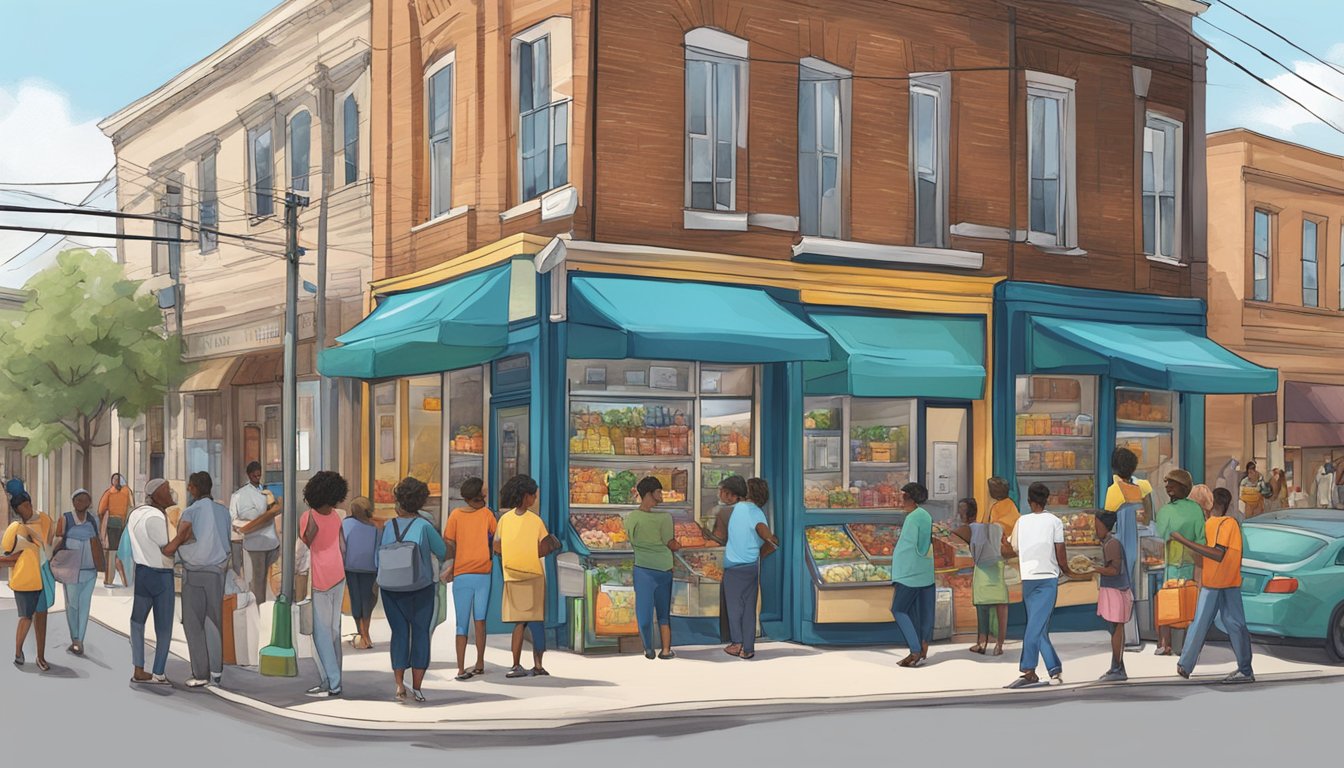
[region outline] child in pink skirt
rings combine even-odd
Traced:
[[[1133,608],[1133,594],[1129,568],[1122,544],[1113,534],[1117,519],[1115,512],[1100,512],[1095,517],[1095,527],[1098,538],[1101,542],[1104,564],[1095,569],[1100,576],[1099,582],[1098,615],[1111,626],[1112,665],[1109,671],[1100,678],[1100,682],[1120,682],[1128,680],[1123,661],[1124,627],[1131,617]]]

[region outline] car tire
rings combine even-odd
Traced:
[[[1328,657],[1335,663],[1344,663],[1344,603],[1340,603],[1333,612],[1327,630],[1325,642],[1325,649]]]

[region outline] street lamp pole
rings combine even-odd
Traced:
[[[298,210],[308,204],[308,199],[289,192],[285,198],[286,257],[286,309],[283,341],[284,346],[283,396],[282,417],[283,445],[282,586],[274,607],[271,643],[260,652],[260,670],[263,675],[292,677],[297,675],[297,657],[293,644],[292,606],[294,599],[295,555],[297,536],[297,490],[296,475],[297,447],[297,293],[299,281],[299,263],[302,250],[297,244]]]

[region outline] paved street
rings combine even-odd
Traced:
[[[1038,762],[1012,752],[1025,742],[1014,735],[1045,729],[1058,744],[1054,754],[1109,766],[1123,757],[1194,756],[1197,742],[1200,756],[1234,758],[1241,765],[1272,761],[1290,754],[1324,754],[1339,748],[1336,705],[1344,691],[1344,681],[1269,683],[1236,689],[1176,683],[1117,688],[1043,691],[1022,697],[899,706],[866,705],[823,715],[802,711],[749,718],[718,716],[639,725],[642,735],[630,737],[630,725],[572,728],[546,734],[469,736],[412,732],[379,734],[306,725],[267,716],[205,693],[129,688],[126,640],[103,627],[90,627],[87,659],[74,659],[63,652],[67,639],[63,615],[52,614],[50,643],[53,672],[39,677],[31,661],[21,672],[7,665],[0,673],[6,704],[2,724],[7,758],[52,756],[52,739],[69,732],[66,712],[79,712],[79,736],[60,749],[61,761],[71,763],[156,749],[163,755],[200,755],[200,765],[238,765],[241,753],[287,766],[317,765],[338,758],[346,764],[440,765],[450,755],[454,761],[473,756],[507,767],[544,756],[550,765],[567,766],[637,759],[640,766],[684,766],[697,755],[728,763],[738,756],[790,765],[822,764],[841,756],[849,760],[887,759],[899,753],[902,763],[997,760],[1008,766]],[[1103,729],[1120,728],[1122,749],[1111,761],[1100,751]],[[16,616],[8,600],[0,611],[0,638],[11,639]],[[186,678],[186,663],[173,658],[167,671],[176,681]],[[1123,735],[1130,728],[1144,740],[1134,747]],[[1245,738],[1213,736],[1218,728],[1244,734]],[[137,736],[149,728],[156,735],[142,747]],[[1310,661],[1313,650],[1287,652]]]

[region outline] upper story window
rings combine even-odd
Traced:
[[[1273,215],[1267,211],[1256,208],[1254,212],[1253,233],[1253,300],[1267,302],[1271,301],[1272,291],[1271,278],[1272,274],[1273,240]]]
[[[1035,72],[1027,72],[1029,212],[1030,240],[1039,246],[1070,247],[1076,245],[1075,138],[1074,97],[1075,83],[1072,79]]]
[[[249,176],[251,183],[251,212],[254,217],[262,217],[271,216],[274,212],[273,160],[272,127],[268,124],[248,130],[249,164]]]
[[[360,123],[359,106],[355,96],[352,92],[345,96],[342,105],[342,124],[344,181],[346,185],[352,184],[358,180],[359,172],[359,155]]]
[[[430,218],[446,214],[452,207],[452,183],[453,111],[455,57],[451,54],[430,68],[426,76],[428,155],[431,195]]]
[[[202,254],[212,252],[218,248],[219,207],[218,200],[216,170],[217,153],[212,151],[198,160],[197,175],[197,183],[199,196],[198,211],[199,230],[198,235],[199,249]]]
[[[291,117],[289,124],[289,148],[290,188],[295,191],[308,191],[310,187],[309,183],[311,144],[311,113],[307,110],[301,110]]]
[[[521,199],[525,202],[568,183],[570,90],[572,75],[570,18],[555,17],[517,36],[513,42],[518,124],[518,154]]]
[[[685,97],[686,119],[685,169],[686,173],[685,204],[690,209],[713,211],[732,211],[736,210],[737,150],[746,146],[746,98],[748,46],[746,41],[713,29],[699,28],[686,34],[686,85]]]
[[[950,95],[950,76],[946,73],[932,73],[913,76],[910,83],[910,162],[913,188],[915,235],[915,245],[923,247],[945,247],[947,243],[948,158],[950,139],[949,113]]]
[[[1304,218],[1302,232],[1302,302],[1304,307],[1320,307],[1319,296],[1319,241],[1318,235],[1319,225],[1315,220]]]
[[[151,267],[153,275],[170,274],[176,275],[180,267],[180,255],[182,188],[179,184],[171,183],[166,185],[164,193],[159,199],[156,214],[160,219],[154,222],[154,236],[162,239],[153,243],[152,262]]]
[[[1149,112],[1144,129],[1142,168],[1143,191],[1142,196],[1144,253],[1149,256],[1171,260],[1179,260],[1181,173],[1183,149],[1182,123]]]
[[[1339,308],[1344,311],[1344,226],[1341,229],[1340,252],[1339,273],[1340,282],[1339,283]]]
[[[842,236],[844,204],[843,179],[848,162],[849,102],[849,72],[817,59],[803,59],[800,68],[799,93],[799,162],[800,228],[803,235],[837,238]]]

